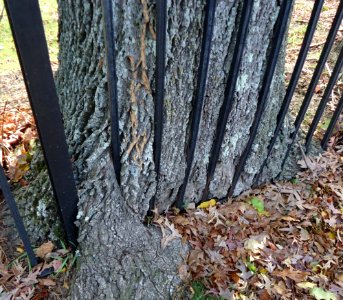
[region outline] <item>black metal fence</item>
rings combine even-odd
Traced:
[[[57,200],[67,237],[71,244],[76,246],[77,232],[74,224],[77,208],[77,194],[67,149],[66,141],[47,49],[39,7],[37,0],[5,0],[5,4],[32,108],[36,122],[55,196]],[[225,90],[224,98],[219,114],[207,172],[207,177],[202,196],[203,201],[208,198],[208,189],[214,174],[224,136],[225,128],[232,107],[234,94],[254,0],[244,0],[241,20]],[[281,4],[279,15],[275,25],[273,38],[266,69],[259,94],[257,107],[251,128],[248,142],[238,161],[232,182],[226,196],[231,197],[241,175],[256,137],[261,119],[266,106],[271,84],[289,20],[294,0],[284,0]],[[196,93],[193,104],[190,133],[186,151],[187,164],[183,183],[179,189],[175,205],[181,208],[193,161],[203,106],[213,29],[215,20],[216,0],[206,0],[205,15]],[[159,180],[163,129],[164,88],[167,11],[167,2],[163,1],[156,1],[156,73],[154,127],[154,158],[157,181]],[[102,0],[108,72],[108,90],[111,112],[112,155],[116,177],[120,181],[120,145],[117,94],[117,84],[114,54],[115,50],[112,0]],[[324,2],[324,0],[316,0],[314,4],[302,45],[277,118],[277,125],[268,147],[268,154],[261,167],[260,174],[265,166],[281,130],[305,62]],[[343,0],[341,0],[299,112],[294,122],[294,129],[290,137],[291,141],[283,159],[284,164],[296,139],[337,34],[343,17]],[[308,152],[315,131],[339,76],[343,63],[343,50],[342,48],[305,140],[305,148]],[[21,219],[10,191],[3,169],[0,167],[0,182],[2,191],[15,219],[17,227],[33,265],[36,261]],[[321,148],[326,149],[331,134],[343,109],[343,96],[337,105],[330,123],[321,142]],[[155,198],[150,200],[150,208],[154,208]]]

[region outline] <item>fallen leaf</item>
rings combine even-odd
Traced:
[[[215,206],[217,202],[217,200],[215,199],[210,199],[210,200],[203,202],[199,205],[198,204],[197,208],[203,209]]]
[[[285,216],[281,217],[281,220],[290,221],[296,221],[296,219],[292,217],[288,216]]]
[[[173,221],[176,224],[183,225],[181,226],[186,226],[186,225],[190,224],[189,220],[187,220],[189,219],[181,215],[177,215]]]
[[[305,229],[301,228],[300,235],[300,240],[305,241],[310,239],[310,235],[308,231]]]
[[[338,272],[340,273],[335,274],[335,279],[339,281],[343,282],[343,272]]]
[[[326,291],[325,290],[321,288],[315,287],[310,290],[310,295],[315,297],[316,300],[338,300],[338,299],[334,293]]]
[[[44,279],[40,279],[38,280],[41,285],[46,286],[55,286],[56,284],[56,282],[49,278],[42,278]]]
[[[178,269],[179,277],[180,275],[181,280],[185,281],[185,282],[191,279],[191,274],[189,273],[189,269],[188,265],[182,264],[184,265],[180,265]]]
[[[256,197],[253,197],[250,201],[251,205],[256,209],[258,213],[264,213],[265,211],[264,203],[263,200],[260,199]]]
[[[270,295],[267,290],[268,289],[263,289],[259,295],[259,300],[268,300],[272,299]]]
[[[178,231],[175,227],[175,225],[170,223],[166,218],[165,220],[165,226],[170,230],[171,234],[167,234],[166,230],[162,224],[161,227],[162,233],[161,248],[163,249],[173,240],[179,238],[181,239],[182,237]]]
[[[302,282],[307,279],[308,274],[307,272],[291,269],[285,269],[281,271],[273,271],[272,274],[273,275],[282,277],[284,279],[287,277],[291,279],[297,283]]]
[[[24,251],[25,251],[23,247],[19,246],[16,248],[16,251],[19,253],[24,253]]]
[[[47,254],[51,253],[54,248],[54,244],[50,241],[44,243],[38,248],[36,250],[36,255],[41,258],[44,258]]]
[[[313,288],[317,286],[315,283],[311,282],[300,282],[296,284],[299,287],[305,289],[309,288]]]
[[[230,272],[229,275],[230,279],[236,283],[238,283],[240,279],[240,278],[237,274],[236,272]]]

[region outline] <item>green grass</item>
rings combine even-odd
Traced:
[[[8,20],[7,15],[4,9],[4,5],[2,1],[0,3],[0,16],[2,11],[3,13],[2,17],[0,20],[0,74],[5,74],[11,71],[16,71],[20,70],[20,66],[18,60]],[[57,61],[58,49],[57,32],[58,34],[58,23],[57,0],[39,0],[44,25],[45,33],[47,39],[49,50],[50,57],[51,61],[55,62]]]
[[[192,296],[192,300],[221,300],[224,298],[217,296],[206,295],[206,291],[204,286],[202,282],[198,281],[194,281],[191,285],[194,292],[194,295]]]
[[[305,33],[307,28],[307,24],[301,23],[295,23],[292,27],[289,32],[288,39],[288,44],[291,45],[290,48],[296,47],[300,45],[302,43],[303,39]]]

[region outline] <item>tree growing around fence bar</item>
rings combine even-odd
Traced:
[[[156,169],[156,144],[154,132],[159,130],[154,124],[158,81],[163,72],[156,64],[156,8],[153,1],[111,1],[114,16],[113,32],[115,44],[115,68],[119,125],[120,161],[112,162],[111,147],[111,114],[106,73],[108,60],[105,50],[101,1],[61,1],[59,9],[60,17],[60,64],[57,80],[61,106],[77,178],[80,201],[79,206],[80,244],[82,255],[73,293],[75,298],[163,299],[177,280],[173,276],[180,250],[178,241],[161,253],[159,249],[159,233],[146,227],[142,223],[153,197],[155,206],[162,211],[173,205],[183,188],[181,203],[200,201],[208,182],[207,196],[225,197],[230,189],[236,167],[247,145],[257,109],[261,110],[261,118],[248,157],[233,193],[237,194],[250,187],[258,173],[267,153],[267,147],[276,126],[276,118],[285,92],[283,76],[284,53],[282,49],[272,62],[273,47],[278,39],[281,46],[283,39],[280,24],[287,24],[287,8],[284,0],[281,15],[278,1],[252,1],[245,41],[239,35],[241,21],[247,18],[247,8],[243,8],[243,1],[171,1],[167,3],[162,142],[160,156],[160,166]],[[262,181],[279,174],[282,157],[287,147],[287,138],[280,138],[277,142],[261,177]],[[210,183],[207,174],[217,128],[224,128],[224,133],[217,161]],[[265,108],[259,101],[261,89],[269,89],[264,70],[274,73],[274,67],[270,64],[275,64],[275,75],[270,83],[270,91],[265,96]],[[227,123],[221,119],[220,111],[224,100],[227,96],[232,97]],[[239,60],[236,82],[229,80],[230,68],[233,64],[233,57]],[[113,169],[120,164],[120,187]],[[239,57],[235,49],[236,41],[244,44]],[[234,92],[228,93],[228,82],[235,85]],[[281,137],[289,135],[286,121]],[[279,30],[280,36],[274,35]]]
[[[283,73],[284,49],[288,23],[293,1],[248,0],[242,1],[205,0],[201,1],[149,1],[84,0],[86,1],[59,1],[60,31],[60,50],[57,83],[60,102],[70,152],[72,156],[79,197],[78,223],[81,258],[72,293],[73,299],[166,299],[167,295],[175,292],[175,286],[178,281],[175,270],[185,250],[177,239],[165,249],[160,248],[160,232],[143,224],[146,215],[153,209],[162,212],[173,205],[181,209],[189,202],[198,202],[214,196],[223,199],[240,193],[255,184],[270,180],[278,175],[297,133],[291,133],[287,111],[314,33],[323,1],[316,0],[304,41],[291,81],[286,92]],[[342,10],[338,10],[313,81],[321,74],[320,67],[325,61],[342,19]],[[45,193],[40,189],[44,175],[30,185],[31,193]],[[335,84],[341,64],[338,60],[330,86]],[[303,107],[307,106],[313,92],[309,89]],[[297,131],[302,120],[302,110],[296,121]]]

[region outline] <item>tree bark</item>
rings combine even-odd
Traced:
[[[157,189],[156,205],[160,212],[172,205],[184,177],[186,165],[185,147],[189,138],[190,118],[197,77],[203,26],[205,1],[168,1],[168,6],[164,124],[160,178],[158,187],[153,159],[154,85],[155,63],[154,1],[114,0],[116,54],[121,146],[121,186],[116,181],[110,155],[110,120],[107,90],[102,13],[100,0],[59,1],[60,27],[60,49],[57,82],[63,116],[80,197],[78,220],[81,257],[72,292],[72,299],[165,299],[174,294],[177,282],[176,268],[186,250],[178,240],[162,251],[160,247],[160,232],[142,224],[149,207],[149,201]],[[255,0],[233,104],[214,178],[210,186],[210,196],[225,197],[232,180],[235,167],[247,143],[267,60],[274,26],[279,10],[278,0]],[[241,14],[242,1],[218,0],[217,5],[206,93],[194,160],[184,202],[199,201],[206,181],[206,173],[220,107],[223,99]],[[266,108],[255,143],[235,192],[237,194],[250,187],[266,155],[268,143],[274,131],[277,115],[284,93],[283,65],[285,56],[282,52],[277,66]],[[279,174],[282,154],[286,151],[287,138],[280,138],[263,172],[262,182],[270,179]],[[286,121],[282,136],[288,136],[288,125]]]

